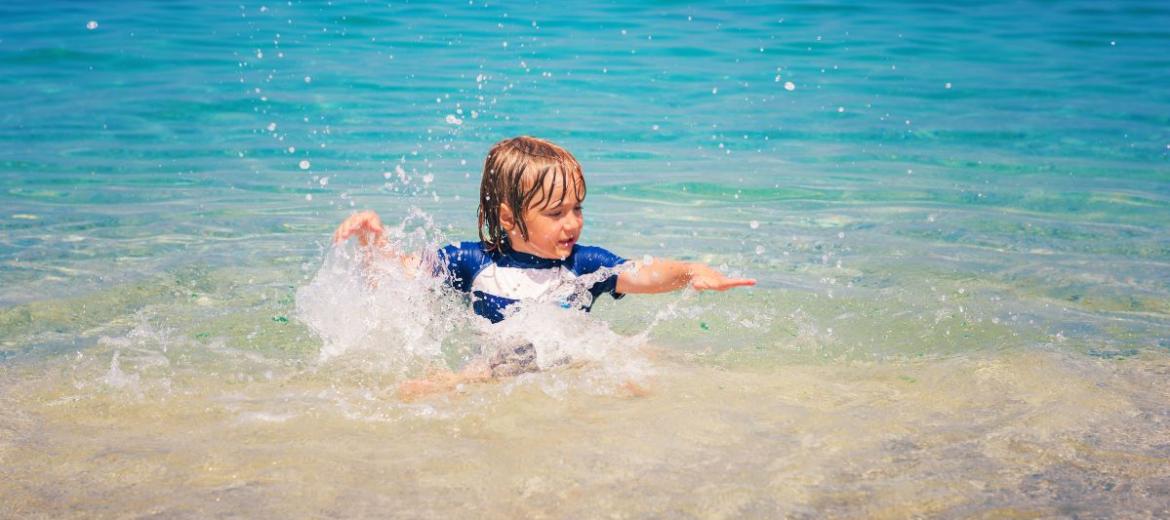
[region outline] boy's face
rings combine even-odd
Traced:
[[[560,200],[554,200],[547,204],[533,204],[525,209],[523,217],[529,236],[525,241],[511,217],[505,210],[501,214],[504,229],[509,232],[509,240],[513,250],[551,259],[562,259],[569,256],[580,235],[583,225],[583,216],[581,202],[576,197],[577,190],[576,181],[570,181],[573,185],[565,189]],[[557,194],[563,192],[557,186],[553,186],[553,176],[549,176],[549,193]]]

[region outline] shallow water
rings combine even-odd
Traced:
[[[405,3],[86,5],[46,2],[0,9],[0,474],[0,516],[91,517],[95,516],[884,517],[1170,516],[1170,123],[1169,9],[1157,2],[990,3],[977,8],[874,4],[571,6],[465,4],[437,7]],[[351,249],[329,249],[330,229],[354,208],[376,208],[409,250],[473,237],[478,169],[491,142],[522,132],[547,137],[575,152],[589,180],[584,241],[636,259],[648,255],[700,260],[761,281],[753,290],[603,299],[590,315],[538,311],[511,322],[549,355],[571,354],[578,363],[406,402],[395,393],[399,383],[440,367],[457,368],[475,358],[484,336],[456,299],[419,280],[367,287],[358,280]]]

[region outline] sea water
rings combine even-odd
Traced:
[[[1159,1],[990,2],[965,7],[903,2],[552,3],[548,2],[8,2],[0,10],[0,517],[949,517],[1170,516],[1170,7]],[[395,274],[369,285],[353,244],[332,248],[330,231],[352,210],[377,209],[402,249],[421,251],[476,236],[475,208],[482,157],[493,142],[519,133],[548,138],[572,150],[589,180],[582,240],[632,259],[664,257],[700,261],[760,282],[754,289],[601,299],[590,314],[544,307],[512,321],[512,331],[579,362],[408,401],[396,391],[408,379],[464,366],[483,354],[484,333],[459,298],[428,279]]]

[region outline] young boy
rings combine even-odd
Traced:
[[[432,269],[454,288],[470,294],[475,313],[495,323],[505,319],[516,305],[546,303],[589,310],[595,298],[606,292],[616,299],[630,293],[658,293],[685,288],[723,291],[734,287],[755,285],[754,279],[729,278],[705,264],[658,259],[626,266],[627,260],[601,248],[577,245],[584,224],[582,205],[587,190],[580,163],[566,150],[543,139],[523,136],[497,142],[489,152],[483,169],[478,212],[479,241],[447,246],[438,251],[438,265]],[[368,256],[381,253],[395,255],[409,271],[421,267],[419,257],[387,251],[382,223],[374,211],[362,211],[344,220],[333,235],[336,245],[355,235]],[[534,348],[529,344],[501,350],[488,358],[486,367],[478,366],[434,383],[446,388],[463,381],[505,376],[536,369]]]

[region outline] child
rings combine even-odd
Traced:
[[[685,288],[723,291],[734,287],[755,285],[754,279],[729,278],[705,264],[658,259],[632,263],[602,248],[577,245],[584,223],[581,206],[587,189],[580,165],[568,151],[548,141],[523,136],[497,142],[488,153],[481,181],[478,214],[479,241],[446,246],[439,251],[432,271],[444,277],[451,287],[470,294],[474,312],[494,323],[505,319],[518,303],[547,303],[590,310],[595,298],[606,293],[617,299],[629,293],[658,293]],[[453,386],[465,380],[482,380],[536,370],[535,351],[529,344],[502,349],[486,359],[486,365],[477,365],[458,373],[399,388],[401,393],[408,395]],[[367,257],[378,254],[395,255],[410,272],[421,267],[418,256],[389,252],[380,219],[375,212],[365,211],[350,215],[333,234],[336,245],[355,235]]]

